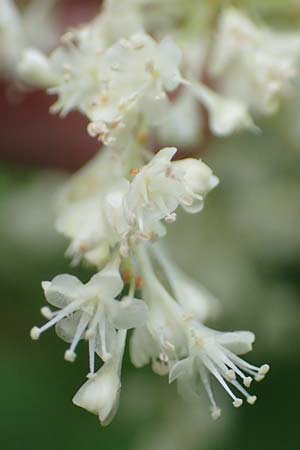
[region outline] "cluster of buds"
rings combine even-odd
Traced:
[[[130,357],[136,368],[151,363],[154,372],[169,376],[169,382],[177,380],[180,393],[185,397],[198,397],[203,387],[210,401],[212,418],[217,419],[221,411],[215,400],[210,380],[213,376],[231,397],[235,408],[243,404],[243,396],[250,405],[254,404],[257,396],[248,393],[252,380],[261,381],[269,370],[267,363],[257,368],[240,357],[251,349],[255,337],[250,331],[220,332],[208,328],[205,323],[218,308],[216,299],[175,265],[162,243],[168,227],[176,221],[178,208],[193,215],[202,211],[206,195],[218,185],[219,180],[202,160],[197,158],[181,158],[175,147],[162,148],[153,156],[153,142],[167,139],[170,145],[197,143],[201,130],[200,110],[207,112],[210,132],[218,136],[225,136],[243,128],[257,130],[254,120],[257,115],[273,113],[279,107],[280,99],[290,92],[300,53],[300,35],[274,31],[258,26],[243,12],[229,6],[220,7],[217,2],[174,2],[149,0],[107,0],[98,15],[90,23],[64,33],[56,50],[48,54],[31,44],[21,49],[22,57],[15,65],[15,76],[24,83],[46,89],[49,94],[58,96],[50,111],[64,116],[76,109],[88,118],[87,133],[103,143],[99,153],[66,183],[58,198],[56,229],[71,241],[66,252],[73,265],[83,261],[94,267],[96,274],[85,284],[72,275],[64,274],[42,284],[46,299],[56,310],[44,307],[41,312],[49,321],[31,330],[31,339],[38,339],[43,332],[55,325],[59,337],[71,344],[64,354],[67,361],[75,361],[77,344],[82,340],[88,341],[89,363],[88,380],[75,395],[72,402],[98,415],[102,424],[108,424],[116,412],[120,393],[122,361],[128,328],[134,330],[130,339]],[[1,10],[17,13],[9,0],[0,4],[0,32],[7,38],[11,28],[3,26]],[[195,19],[200,13],[204,17],[216,16],[216,20],[195,30]],[[103,363],[99,370],[95,369],[98,356]],[[195,35],[204,36],[201,42],[195,41]],[[3,47],[0,33],[0,52]],[[178,26],[180,17],[184,25]]]

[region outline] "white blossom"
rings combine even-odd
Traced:
[[[220,19],[213,49],[211,63],[209,69],[212,76],[218,80],[218,84],[222,94],[242,102],[254,112],[262,114],[272,114],[277,110],[281,99],[287,92],[291,82],[297,75],[300,57],[300,34],[271,30],[262,26],[256,26],[249,17],[233,7],[225,9]]]
[[[209,114],[210,126],[213,133],[218,136],[226,136],[243,129],[257,130],[249,113],[247,104],[239,100],[240,99],[231,98],[220,95],[203,84],[199,83],[192,83],[190,88],[194,94],[206,108]]]
[[[47,301],[61,310],[54,312],[45,308],[41,311],[50,319],[43,327],[32,327],[31,334],[32,339],[38,339],[43,332],[55,325],[58,336],[67,342],[71,343],[70,347],[65,353],[65,360],[74,361],[76,356],[75,350],[80,339],[87,338],[89,345],[90,367],[90,373],[94,374],[95,352],[100,356],[103,361],[108,361],[111,357],[116,338],[116,329],[127,329],[143,325],[147,319],[147,308],[143,302],[129,297],[119,301],[114,299],[122,292],[123,282],[116,264],[111,264],[92,277],[88,283],[84,285],[75,277],[67,274],[57,276],[50,282],[43,282],[42,284]]]
[[[118,408],[121,385],[121,379],[120,381],[122,360],[123,356],[126,339],[126,331],[118,331],[116,338],[111,359],[103,365],[97,373],[91,376],[89,380],[81,387],[73,398],[73,403],[77,406],[81,407],[94,414],[98,415],[100,421],[102,425],[108,425],[113,418]]]
[[[213,175],[211,170],[200,160],[190,158],[185,160],[171,162],[171,160],[177,150],[176,148],[166,148],[159,151],[148,164],[141,169],[136,175],[129,188],[128,193],[125,198],[126,209],[131,222],[136,224],[140,233],[147,233],[148,226],[163,219],[167,222],[177,219],[174,213],[179,205],[183,207],[186,211],[194,213],[202,210],[204,198],[208,191],[217,185],[218,179]]]
[[[115,244],[115,237],[104,212],[105,197],[107,193],[123,174],[128,173],[131,162],[131,156],[124,150],[122,155],[117,153],[111,148],[107,148],[100,151],[90,162],[74,175],[70,179],[61,190],[57,202],[57,210],[56,229],[62,234],[71,240],[70,244],[67,251],[67,255],[72,259],[73,264],[77,264],[82,258],[88,262],[99,267],[106,262],[109,256],[110,247]],[[131,142],[127,145],[131,146]]]
[[[189,356],[175,363],[171,369],[169,375],[169,381],[179,380],[181,392],[185,395],[194,391],[196,395],[200,395],[199,388],[199,380],[201,380],[209,398],[211,405],[212,418],[216,419],[220,416],[221,410],[216,404],[211,385],[210,376],[213,375],[233,400],[234,407],[240,407],[244,401],[238,397],[228,385],[229,383],[240,393],[244,396],[249,404],[254,404],[256,400],[256,396],[250,395],[243,386],[249,388],[253,378],[257,381],[261,381],[269,370],[269,366],[266,363],[259,368],[249,363],[238,356],[251,351],[254,340],[254,333],[243,331],[222,333],[209,329],[198,323],[193,323],[189,329]],[[241,382],[237,381],[237,377],[241,378]]]
[[[0,5],[0,47],[1,73],[5,77],[9,77],[18,78],[17,67],[23,51],[28,47],[34,46],[43,51],[49,51],[57,42],[59,33],[58,28],[58,22],[54,6],[57,0],[43,0],[45,1],[33,0],[29,1],[22,9],[17,7],[16,3],[11,0],[1,0]],[[37,77],[33,79],[37,82]]]

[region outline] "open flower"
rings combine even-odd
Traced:
[[[281,99],[287,92],[291,85],[291,81],[297,76],[300,56],[300,37],[299,33],[276,31],[257,25],[246,15],[235,8],[231,7],[225,9],[220,18],[214,44],[209,70],[211,75],[217,82],[221,93],[245,104],[251,111],[261,114],[272,114],[278,109]]]
[[[212,90],[203,84],[197,82],[190,85],[190,88],[196,97],[205,107],[209,113],[210,127],[213,133],[217,136],[227,136],[243,129],[248,129],[257,130],[249,113],[247,103],[233,97],[232,98],[223,96]]]
[[[76,356],[75,350],[80,339],[87,338],[89,345],[90,373],[94,373],[95,352],[99,355],[103,361],[107,361],[111,358],[112,350],[115,344],[116,334],[116,329],[127,329],[144,325],[147,319],[147,306],[141,301],[126,296],[121,302],[114,299],[122,291],[123,283],[116,264],[109,264],[102,271],[93,276],[89,282],[84,285],[75,277],[67,274],[57,276],[50,282],[43,282],[42,285],[48,302],[61,310],[54,312],[47,308],[41,310],[50,320],[40,328],[36,327],[31,329],[31,338],[38,339],[43,332],[55,325],[58,336],[71,344],[69,348],[65,353],[65,360],[74,361]]]
[[[207,328],[197,323],[193,323],[189,330],[189,356],[186,358],[174,364],[169,373],[169,382],[179,379],[179,388],[183,395],[189,395],[193,390],[196,395],[199,395],[199,381],[201,380],[210,400],[212,416],[215,420],[220,416],[221,410],[216,404],[210,382],[210,375],[213,375],[233,400],[234,407],[240,407],[244,401],[241,398],[237,397],[228,384],[229,383],[239,392],[244,396],[249,404],[254,404],[256,400],[256,396],[250,395],[243,386],[250,387],[253,377],[257,381],[261,381],[269,370],[269,366],[265,364],[259,367],[250,364],[238,356],[250,351],[255,338],[253,333],[244,331],[222,333]],[[241,378],[241,383],[237,381],[237,377]]]
[[[204,197],[209,190],[216,186],[218,179],[213,175],[211,170],[200,160],[189,158],[190,159],[173,162],[171,160],[177,150],[176,148],[164,148],[157,153],[150,162],[139,171],[132,182],[129,188],[128,193],[125,197],[125,206],[130,222],[136,225],[140,233],[147,234],[148,227],[164,218],[166,222],[173,222],[176,218],[175,211],[179,205],[189,212],[197,212],[201,210],[203,206]]]
[[[9,0],[1,0],[0,5],[0,46],[1,74],[8,78],[18,78],[17,66],[23,51],[30,46],[36,46],[42,51],[48,51],[56,44],[59,34],[58,20],[56,10],[53,5],[58,0],[47,0],[41,1],[35,0],[31,0],[25,4],[22,8],[18,8],[15,1]],[[34,80],[39,84],[39,79],[35,78]],[[36,64],[40,65],[40,61],[35,61]]]
[[[81,387],[73,398],[73,403],[78,406],[83,408],[92,413],[98,415],[100,421],[102,425],[108,425],[113,418],[118,408],[121,385],[121,379],[120,381],[122,360],[123,356],[126,339],[126,331],[119,331],[116,337],[111,359],[103,365],[97,373],[91,376],[89,380]]]

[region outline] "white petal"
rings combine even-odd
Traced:
[[[124,297],[120,302],[115,300],[110,303],[111,313],[111,318],[114,325],[117,329],[127,329],[134,328],[145,325],[147,321],[148,317],[148,308],[144,301],[135,299],[128,297]]]
[[[78,298],[82,292],[83,285],[79,279],[73,276],[66,274],[56,276],[51,282],[42,282],[42,286],[44,290],[45,295],[48,302],[56,307],[63,308],[67,305],[72,301]]]
[[[29,48],[24,51],[21,61],[18,66],[18,72],[22,80],[31,85],[38,87],[44,88],[49,87],[54,84],[57,80],[55,75],[52,71],[49,62],[45,56],[39,51],[35,49]]]
[[[217,341],[222,345],[237,355],[241,355],[246,353],[252,350],[252,345],[255,339],[255,335],[251,332],[247,331],[239,331],[235,332],[222,333],[217,335]]]
[[[132,362],[135,367],[139,368],[149,363],[151,359],[159,354],[159,349],[148,330],[145,326],[134,330],[130,340],[130,357]]]
[[[83,385],[75,395],[73,399],[74,404],[98,415],[100,421],[103,425],[107,425],[112,419],[117,409],[119,398],[119,394],[121,386],[120,376],[121,370],[121,366],[126,339],[126,331],[122,331],[118,333],[113,352],[112,357],[109,362],[105,363],[95,375]]]
[[[197,194],[205,195],[218,184],[218,178],[214,176],[212,170],[204,162],[199,159],[190,158],[186,158],[179,161],[176,161],[173,163],[185,170],[185,180],[191,191]]]
[[[89,291],[92,296],[96,295],[104,299],[110,298],[114,298],[120,293],[123,288],[123,282],[118,269],[115,265],[109,263],[103,270],[92,277],[90,281],[86,284],[87,296]]]
[[[72,341],[81,317],[82,313],[78,311],[67,317],[58,322],[55,327],[57,335],[66,342],[71,343]]]
[[[186,374],[190,371],[193,359],[194,358],[189,357],[189,358],[184,359],[175,363],[172,367],[169,373],[169,383],[171,383],[178,378],[185,374]]]
[[[73,398],[73,403],[78,406],[83,408],[90,412],[98,415],[101,422],[105,422],[118,400],[118,395],[121,385],[119,377],[115,366],[109,363],[105,363],[97,373],[81,387]]]

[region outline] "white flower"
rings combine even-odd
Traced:
[[[210,376],[213,375],[233,400],[234,407],[240,407],[244,401],[241,398],[237,397],[228,384],[229,383],[239,392],[244,396],[249,404],[254,404],[256,400],[256,396],[250,395],[243,386],[249,387],[252,381],[252,376],[257,381],[261,381],[269,370],[269,366],[265,364],[259,367],[250,364],[238,356],[250,351],[255,338],[253,333],[244,331],[223,333],[211,330],[197,323],[193,323],[189,328],[189,356],[186,358],[174,364],[169,373],[169,382],[179,379],[179,389],[183,395],[190,395],[192,390],[197,395],[199,395],[199,381],[201,380],[209,398],[211,405],[212,418],[216,419],[220,416],[221,410],[216,404],[210,382]],[[241,383],[237,381],[237,377],[241,379]]]
[[[290,87],[290,82],[297,76],[300,56],[300,33],[279,32],[256,26],[248,17],[233,7],[225,9],[220,19],[209,69],[211,76],[216,79],[221,92],[225,95],[240,101],[256,113],[265,114],[273,114],[278,108],[281,98]]]
[[[33,45],[37,47],[43,51],[47,51],[53,47],[58,38],[58,22],[54,3],[58,0],[43,0],[45,1],[33,0],[29,1],[23,8],[18,9],[14,1],[10,0],[1,0],[0,5],[0,48],[1,70],[2,74],[6,77],[18,77],[17,66],[24,49]]]
[[[116,337],[115,344],[113,349],[112,358],[102,366],[98,372],[92,376],[90,378],[77,392],[73,399],[73,403],[78,406],[83,408],[92,413],[98,415],[100,421],[102,425],[108,425],[114,417],[118,407],[121,385],[120,377],[122,361],[126,339],[126,331],[119,331]]]
[[[130,343],[130,354],[132,362],[136,367],[140,367],[151,362],[153,371],[161,375],[165,375],[169,372],[170,364],[187,351],[186,342],[185,330],[181,323],[184,321],[184,312],[174,300],[154,273],[149,257],[144,248],[139,248],[139,255],[144,283],[143,294],[143,299],[146,303],[149,311],[148,320],[145,327],[134,330]]]
[[[127,329],[143,325],[147,319],[147,308],[143,302],[129,297],[125,298],[121,301],[114,300],[122,291],[123,283],[116,264],[109,264],[102,271],[93,276],[87,284],[82,284],[76,277],[66,274],[57,276],[50,282],[43,282],[42,285],[48,302],[61,310],[52,313],[48,308],[41,310],[50,320],[40,328],[34,327],[31,331],[32,339],[38,339],[43,332],[55,325],[58,336],[64,340],[71,343],[70,347],[65,353],[65,360],[73,361],[76,357],[75,350],[80,339],[86,338],[89,344],[90,366],[90,373],[94,373],[94,363],[95,351],[104,362],[110,359],[112,350],[115,344],[116,334],[116,329]]]
[[[204,197],[209,190],[216,186],[218,181],[211,171],[201,160],[193,159],[171,162],[172,157],[174,156],[177,150],[174,148],[166,148],[159,151],[150,162],[139,171],[130,185],[128,193],[125,197],[125,206],[129,219],[130,223],[135,224],[140,232],[147,236],[148,227],[164,218],[166,222],[173,222],[176,218],[175,211],[180,204],[186,211],[194,213],[202,210]]]
[[[18,73],[21,79],[27,83],[35,87],[46,88],[54,84],[56,80],[55,74],[53,72],[48,60],[44,54],[40,51],[34,48],[26,48],[23,53],[21,61],[18,65]]]
[[[58,95],[58,101],[51,107],[52,112],[59,112],[63,116],[73,109],[77,109],[87,116],[91,122],[88,128],[89,133],[93,136],[97,136],[106,143],[111,142],[114,138],[110,135],[128,124],[133,114],[137,122],[141,113],[148,124],[160,124],[165,116],[165,108],[169,101],[166,93],[175,89],[182,80],[179,70],[181,59],[180,51],[170,39],[165,39],[158,43],[147,34],[141,32],[125,38],[119,39],[111,45],[107,45],[107,39],[102,35],[101,20],[101,15],[91,23],[77,30],[68,32],[63,38],[63,46],[58,47],[47,60],[32,50],[25,52],[19,67],[20,72],[28,82],[43,85],[49,80],[49,93]],[[44,75],[48,67],[48,78]]]
[[[141,113],[148,124],[153,125],[161,124],[164,119],[166,108],[169,102],[166,92],[174,90],[181,81],[179,66],[181,58],[180,51],[170,39],[165,39],[159,43],[155,42],[150,36],[144,33],[131,35],[128,39],[121,39],[104,53],[102,59],[102,67],[106,74],[105,84],[102,83],[101,94],[97,98],[89,112],[89,116],[96,131],[100,127],[106,126],[113,129],[127,124],[127,116],[134,111]]]
[[[71,243],[67,251],[67,255],[72,259],[73,264],[77,264],[83,257],[87,262],[99,267],[106,262],[109,255],[110,247],[115,244],[115,236],[106,217],[104,210],[104,200],[106,195],[118,181],[121,176],[128,171],[131,163],[130,155],[125,151],[121,154],[117,154],[112,148],[107,148],[102,150],[85,166],[78,172],[65,184],[58,197],[56,227],[59,232],[71,240]]]
[[[247,104],[239,100],[239,99],[224,97],[211,90],[203,84],[199,83],[191,83],[190,88],[194,94],[206,108],[208,110],[210,122],[210,127],[213,133],[218,136],[226,136],[245,128],[256,131],[257,129],[253,122],[251,117],[248,112],[248,108]]]

